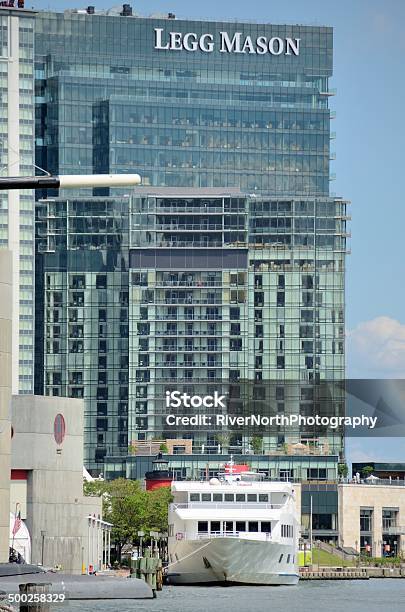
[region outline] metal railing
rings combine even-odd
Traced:
[[[384,525],[382,530],[384,534],[391,535],[405,535],[405,526],[396,526],[384,527]]]
[[[174,231],[228,231],[222,224],[211,224],[207,225],[203,224],[189,224],[156,224],[156,230],[159,231],[165,230]],[[242,227],[240,231],[243,231],[247,228]],[[239,228],[230,228],[238,231],[239,231]]]
[[[218,510],[239,509],[247,509],[270,510],[275,510],[283,508],[286,504],[277,504],[262,502],[227,502],[225,501],[220,503],[210,502],[200,502],[178,503],[174,503],[171,505],[173,509],[183,508],[196,509],[214,509]]]
[[[396,479],[392,478],[390,479],[380,478],[369,480],[367,478],[363,479],[362,477],[359,482],[354,478],[350,479],[345,479],[340,481],[346,484],[358,484],[372,486],[405,486],[405,480]]]
[[[263,532],[243,532],[235,531],[237,532],[221,531],[212,531],[210,532],[198,532],[195,537],[197,539],[229,538],[247,539],[264,540],[271,540],[271,533]],[[192,535],[187,538],[187,533],[186,537],[182,539],[195,539]]]

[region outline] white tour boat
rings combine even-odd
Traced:
[[[169,509],[169,522],[168,542],[169,562],[167,570],[167,579],[170,584],[220,583],[241,583],[263,585],[295,585],[299,580],[298,557],[299,526],[293,484],[288,482],[273,482],[260,480],[260,474],[244,471],[238,472],[238,467],[231,462],[223,474],[206,482],[188,481],[172,481],[172,492],[174,500]]]

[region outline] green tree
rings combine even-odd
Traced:
[[[363,478],[366,478],[372,474],[374,470],[373,466],[367,465],[368,466],[364,466],[361,471],[362,473]]]
[[[154,490],[147,492],[146,509],[144,523],[146,532],[152,530],[155,531],[166,532],[168,528],[168,507],[173,498],[171,492],[170,487],[161,487]]]
[[[348,467],[346,463],[339,463],[338,466],[338,474],[341,478],[342,477],[346,478],[348,474]]]
[[[159,531],[167,531],[168,506],[172,499],[170,488],[165,487],[151,491],[145,491],[140,481],[130,480],[122,478],[111,481],[96,481],[84,484],[84,491],[86,495],[101,495],[103,499],[103,519],[113,524],[111,537],[115,547],[116,560],[121,561],[123,547],[127,544],[135,543],[138,539],[137,532],[143,530],[147,535],[150,530]]]

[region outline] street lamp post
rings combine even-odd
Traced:
[[[78,174],[76,175],[62,175],[58,176],[54,175],[29,176],[15,177],[0,177],[0,190],[29,189],[48,189],[81,188],[92,187],[90,188],[105,187],[120,187],[140,185],[141,181],[140,174],[105,174],[83,175]]]

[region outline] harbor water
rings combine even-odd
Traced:
[[[321,612],[405,612],[405,579],[372,579],[363,581],[323,581],[301,582],[298,586],[286,587],[265,587],[236,586],[228,587],[166,586],[154,600],[123,601],[71,602],[60,605],[55,609],[71,612],[102,612],[106,611],[131,612],[135,610],[139,612],[247,612],[251,611],[274,612]]]

